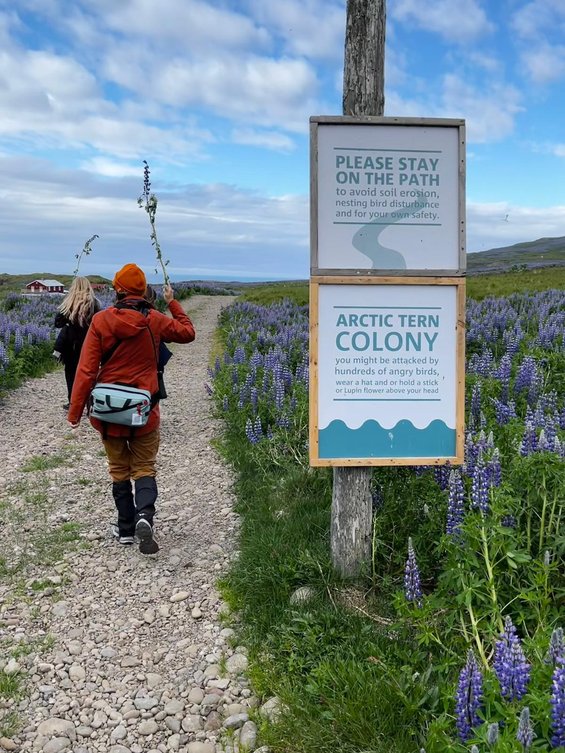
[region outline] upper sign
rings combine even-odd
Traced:
[[[311,216],[312,274],[335,274],[365,270],[369,274],[463,274],[465,269],[464,198],[464,120],[330,117],[313,117],[311,121]]]

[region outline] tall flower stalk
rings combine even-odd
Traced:
[[[556,748],[561,746],[565,746],[565,654],[557,658],[556,665],[552,679],[551,708],[551,723],[553,734],[551,740],[551,744]]]
[[[170,285],[169,277],[166,268],[169,262],[168,260],[163,261],[161,249],[157,236],[155,223],[158,200],[155,194],[151,193],[150,171],[147,161],[143,159],[144,165],[144,176],[143,191],[141,195],[138,199],[138,206],[146,210],[149,220],[151,229],[150,238],[156,253],[157,260],[161,266],[165,285]]]
[[[494,669],[500,684],[502,696],[508,701],[519,700],[525,695],[529,681],[531,665],[527,661],[514,625],[508,615],[504,623],[504,630],[496,644],[494,663]]]
[[[473,650],[469,649],[466,663],[460,673],[456,693],[456,704],[455,708],[457,729],[460,738],[464,743],[472,736],[474,728],[478,727],[481,722],[479,712],[482,702],[482,689],[483,677]]]
[[[408,555],[405,566],[404,586],[405,590],[405,598],[419,608],[422,608],[422,595],[420,579],[420,574],[411,538],[408,539]]]
[[[89,256],[91,252],[91,245],[95,239],[99,238],[98,234],[93,234],[85,243],[80,253],[75,254],[75,258],[77,259],[76,267],[73,271],[73,276],[76,277],[78,276],[80,264],[83,256]]]

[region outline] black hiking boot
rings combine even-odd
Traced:
[[[139,542],[139,551],[144,554],[156,554],[159,550],[159,546],[153,535],[153,527],[146,518],[140,518],[137,522],[135,529],[135,535]]]
[[[112,491],[118,515],[117,526],[117,536],[114,536],[122,543],[133,543],[134,530],[135,526],[135,509],[132,488],[130,480],[113,482]]]

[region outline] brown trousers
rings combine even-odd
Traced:
[[[112,480],[116,482],[130,480],[136,480],[142,477],[156,477],[156,460],[159,447],[160,436],[159,429],[153,431],[138,437],[107,437],[103,442],[108,460],[109,470]]]

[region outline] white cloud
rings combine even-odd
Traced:
[[[391,15],[394,20],[407,24],[413,23],[421,29],[439,34],[448,42],[466,43],[490,33],[494,30],[494,26],[488,19],[480,4],[474,0],[466,0],[463,8],[460,0],[436,0],[432,3],[424,3],[419,0],[397,0],[390,8]]]
[[[284,134],[273,131],[258,131],[250,129],[235,129],[232,133],[232,141],[237,144],[261,147],[277,151],[288,152],[293,151],[296,145],[289,137]]]
[[[565,36],[565,4],[560,0],[533,0],[522,7],[514,14],[511,20],[511,25],[517,36],[517,44],[526,73],[535,84],[549,84],[562,78],[565,74],[565,45],[561,42]]]
[[[565,236],[565,205],[541,208],[536,208],[512,205],[506,202],[488,203],[468,202],[467,207],[467,248],[469,252],[479,251],[547,237],[556,237]]]
[[[156,5],[154,0],[98,0],[94,10],[91,2],[87,4],[91,11],[99,14],[108,29],[136,40],[142,48],[144,39],[170,51],[172,43],[176,50],[184,50],[187,54],[205,51],[210,58],[219,51],[256,49],[268,45],[270,37],[267,31],[259,26],[250,18],[240,13],[201,0],[167,0]]]
[[[0,158],[0,168],[4,181],[0,191],[0,223],[4,231],[0,263],[3,271],[47,270],[61,273],[72,269],[75,251],[94,233],[100,236],[84,269],[84,273],[96,272],[111,274],[119,265],[134,260],[149,272],[155,267],[154,253],[150,243],[147,217],[136,201],[141,185],[140,175],[107,178],[108,168],[97,175],[89,171],[64,171],[56,169],[42,159]],[[189,185],[161,190],[154,184],[159,200],[156,222],[164,257],[170,259],[171,270],[206,268],[214,270],[217,276],[230,275],[269,278],[307,276],[309,257],[308,200],[305,195],[268,196],[223,184]]]
[[[547,84],[560,79],[565,75],[565,46],[561,45],[557,45],[551,46],[542,42],[539,47],[532,49],[524,49],[522,53],[522,61],[528,75],[536,84]]]
[[[466,119],[467,141],[477,143],[486,143],[500,140],[512,134],[517,114],[522,110],[519,92],[512,86],[500,84],[495,81],[486,89],[473,86],[455,74],[448,74],[443,77],[440,91],[435,90],[433,102],[422,95],[419,99],[405,99],[395,91],[388,93],[385,103],[386,114],[397,116],[462,118]]]
[[[309,59],[324,59],[334,61],[343,61],[346,17],[344,2],[332,0],[284,0],[284,2],[266,2],[262,0],[253,0],[251,5],[258,21],[270,29],[283,40],[284,49],[287,54],[302,56]]]

